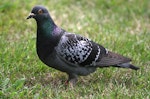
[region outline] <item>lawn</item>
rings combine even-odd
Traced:
[[[40,0],[36,1],[26,0],[1,0],[0,3],[0,99],[150,99],[150,0],[91,0]],[[80,77],[78,82],[74,88],[69,87],[64,85],[65,80],[67,79],[67,75],[64,73],[48,67],[41,62],[38,58],[35,45],[36,39],[36,24],[35,20],[26,20],[26,18],[29,14],[33,6],[41,4],[47,7],[52,17],[57,25],[70,32],[73,32],[85,36],[102,45],[110,50],[121,54],[128,57],[132,58],[132,63],[141,68],[139,69],[141,70],[135,71],[129,69],[107,68],[99,69],[94,73],[88,76]]]

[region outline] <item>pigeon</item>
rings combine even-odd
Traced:
[[[27,19],[31,19],[32,18],[36,20],[37,26],[37,27],[36,50],[39,58],[42,62],[48,66],[56,69],[60,71],[65,72],[68,76],[67,82],[71,83],[71,84],[75,85],[78,80],[78,76],[85,76],[96,71],[97,68],[110,67],[129,68],[134,70],[138,70],[140,68],[130,64],[131,60],[130,58],[125,57],[121,55],[108,50],[101,45],[81,35],[69,32],[59,27],[55,24],[48,11],[45,7],[40,5],[36,5],[32,10]]]

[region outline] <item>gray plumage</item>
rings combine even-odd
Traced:
[[[82,36],[72,33],[67,32],[56,25],[49,14],[47,9],[45,7],[41,6],[35,6],[32,10],[30,15],[26,18],[28,19],[33,18],[36,20],[37,24],[37,38],[36,43],[37,53],[41,61],[47,65],[63,72],[66,72],[69,76],[68,81],[69,81],[74,84],[76,83],[78,74],[79,76],[84,76],[89,74],[93,72],[99,67],[107,67],[111,66],[115,67],[128,68],[136,70],[140,69],[139,68],[130,64],[131,59],[125,57],[121,55],[109,51],[102,46]]]

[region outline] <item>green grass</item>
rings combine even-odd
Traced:
[[[85,0],[51,0],[46,1],[40,0],[36,1],[24,0],[12,0],[10,3],[10,0],[1,0],[0,3],[0,98],[5,99],[9,98],[10,99],[60,99],[131,99],[150,99],[150,9],[150,0],[117,0],[93,0],[89,1]],[[108,68],[99,69],[94,73],[88,76],[84,77],[80,77],[78,82],[74,89],[65,86],[64,83],[67,78],[66,74],[48,67],[46,66],[38,59],[35,48],[36,32],[36,22],[33,20],[26,20],[26,18],[30,12],[33,6],[38,4],[46,6],[49,10],[52,17],[57,25],[60,26],[68,31],[77,33],[85,36],[101,44],[112,51],[117,52],[125,56],[131,57],[133,61],[132,63],[140,67],[140,70],[134,71],[128,69]]]

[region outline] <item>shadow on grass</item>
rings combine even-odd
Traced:
[[[90,84],[90,87],[95,86],[95,85],[98,86],[108,87],[108,85],[117,86],[124,86],[128,88],[132,87],[130,86],[135,86],[139,84],[132,82],[137,78],[133,78],[136,76],[132,73],[136,71],[128,70],[122,70],[114,69],[117,71],[112,71],[112,73],[108,74],[107,73],[111,70],[105,69],[103,70],[99,70],[103,72],[98,72],[98,71],[90,75],[86,76],[82,76],[78,77],[78,81],[76,85],[78,88],[78,86],[83,87],[81,86],[85,87],[87,86],[88,88]],[[67,75],[65,73],[59,72],[58,71],[54,73],[45,73],[42,75],[41,75],[34,77],[27,78],[26,83],[25,81],[25,86],[30,87],[32,87],[36,85],[36,84],[40,84],[41,86],[45,87],[49,86],[53,88],[57,88],[61,86],[64,87],[66,87],[65,81],[67,80]],[[108,72],[106,71],[108,70]]]

